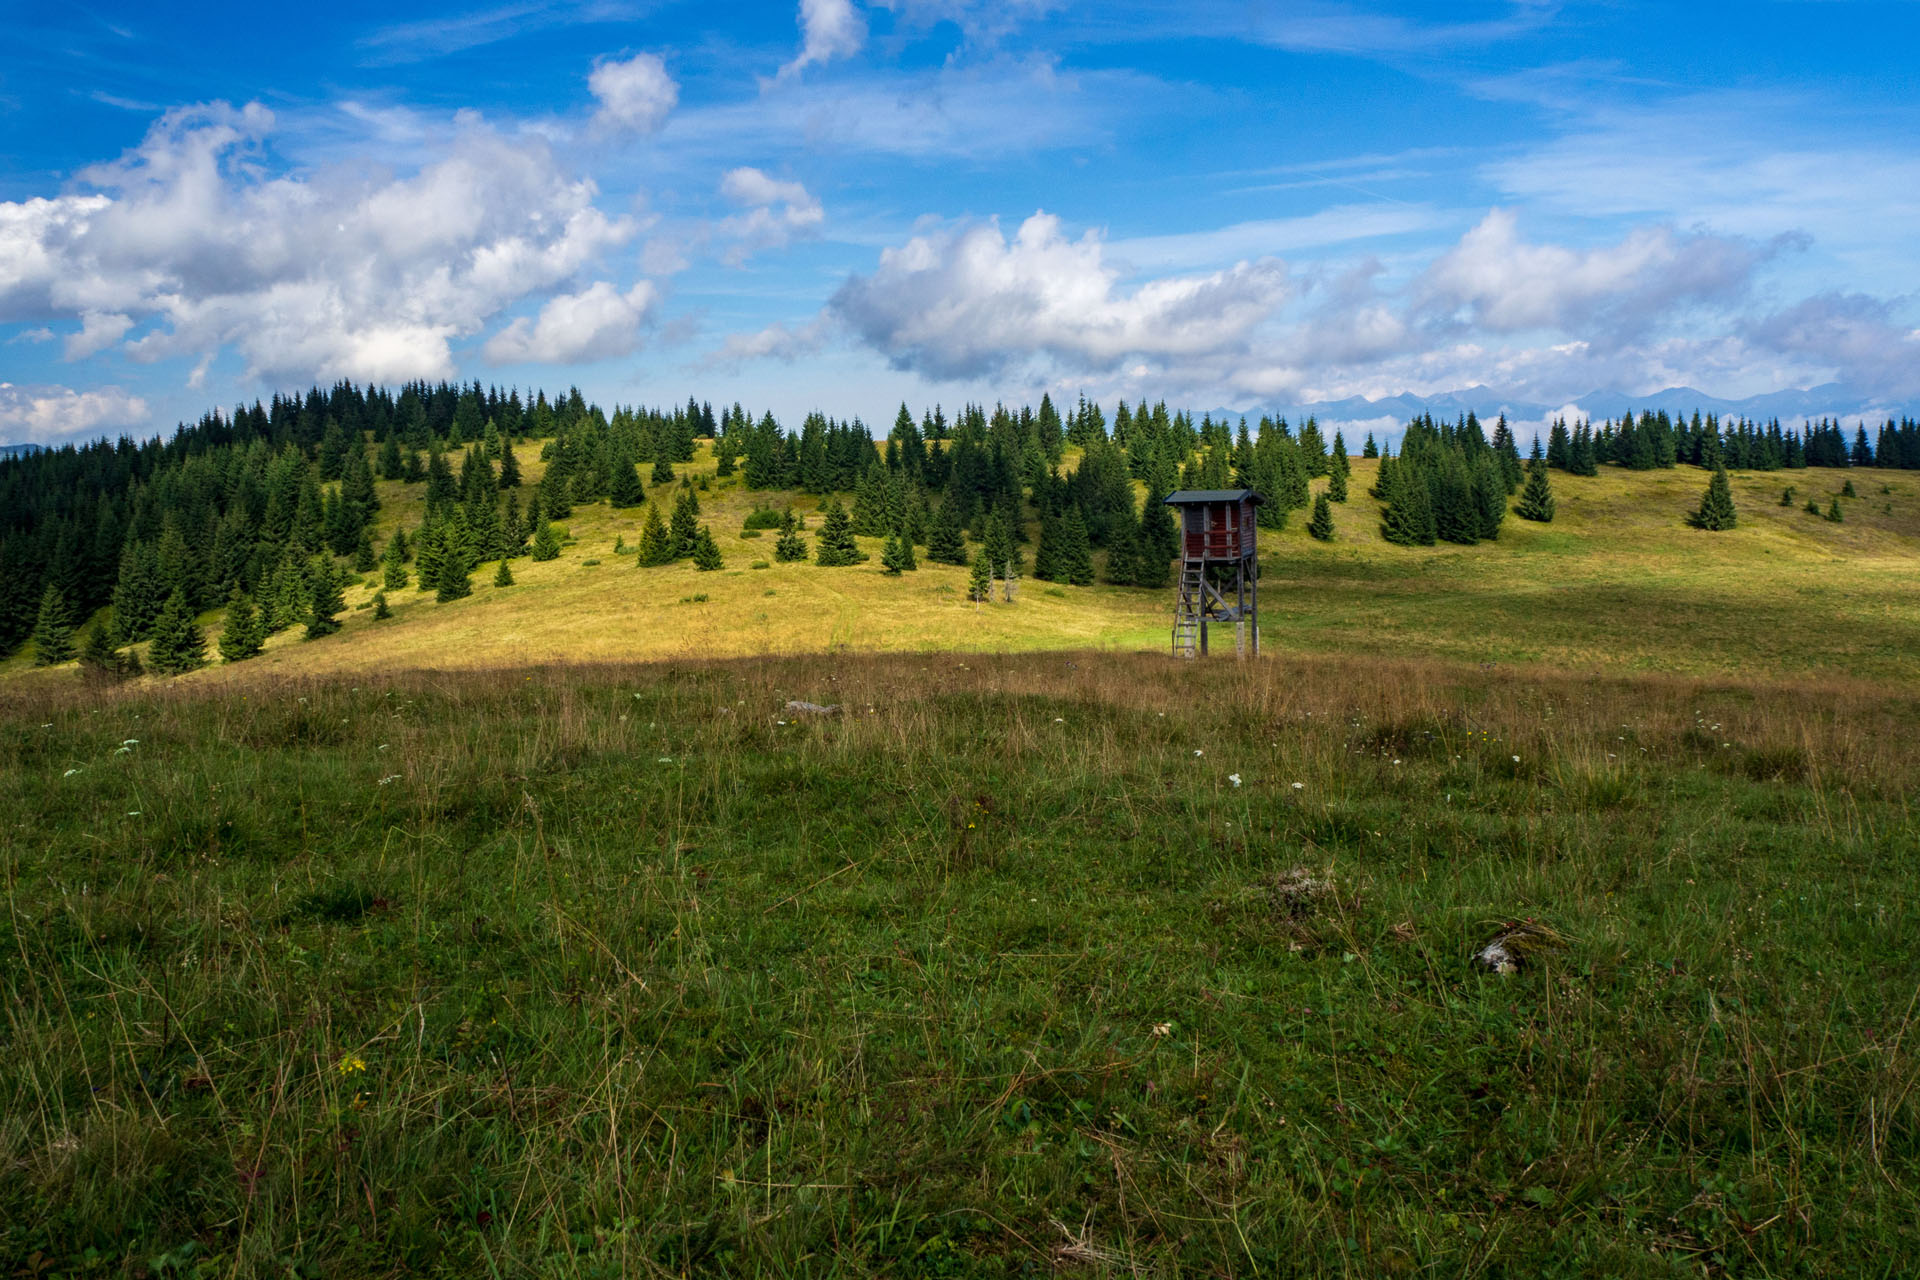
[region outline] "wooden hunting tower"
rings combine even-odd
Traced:
[[[1236,655],[1259,654],[1257,585],[1256,508],[1264,502],[1257,492],[1246,488],[1221,490],[1185,490],[1173,492],[1164,501],[1177,512],[1180,526],[1181,564],[1172,641],[1173,655],[1190,658],[1208,653],[1208,622],[1234,622]]]

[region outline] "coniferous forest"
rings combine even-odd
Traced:
[[[1083,398],[1063,416],[1047,396],[1035,407],[907,410],[879,440],[864,424],[811,414],[795,430],[735,404],[716,415],[710,403],[604,410],[574,390],[554,397],[475,385],[411,384],[397,390],[341,384],[208,415],[165,439],[100,441],[0,461],[0,651],[11,652],[35,636],[49,661],[78,651],[77,627],[108,605],[93,652],[158,639],[149,659],[163,670],[189,670],[215,648],[192,627],[195,614],[232,602],[244,626],[216,646],[230,658],[256,654],[263,637],[297,625],[315,637],[336,629],[341,585],[355,574],[379,573],[386,586],[460,599],[482,562],[557,553],[551,522],[590,502],[634,509],[649,502],[640,476],[660,486],[709,439],[719,478],[739,474],[746,488],[844,496],[844,531],[830,520],[816,552],[820,564],[860,562],[854,534],[895,542],[890,568],[914,563],[916,545],[935,563],[968,564],[967,536],[980,544],[991,577],[1019,575],[1082,585],[1095,580],[1095,550],[1109,584],[1164,588],[1178,543],[1163,497],[1177,488],[1251,487],[1266,496],[1260,523],[1274,529],[1311,505],[1310,480],[1328,476],[1331,501],[1344,502],[1349,465],[1345,438],[1326,439],[1316,421],[1200,419],[1143,402],[1106,411]],[[1830,420],[1801,428],[1650,412],[1602,423],[1556,421],[1534,449],[1547,469],[1592,476],[1600,467],[1780,470],[1863,467],[1920,468],[1920,425],[1910,419],[1848,434]],[[1529,474],[1504,416],[1489,433],[1471,413],[1451,425],[1425,416],[1409,424],[1397,455],[1383,456],[1372,494],[1383,503],[1383,537],[1409,546],[1494,540]],[[640,562],[717,564],[703,545],[696,493],[684,484],[671,513],[647,512]],[[425,520],[374,546],[375,478],[424,487]],[[510,443],[538,442],[547,465],[538,486],[523,485]],[[777,555],[802,559],[807,540],[785,529]],[[1534,496],[1527,519],[1551,518],[1551,497]],[[1382,456],[1370,435],[1363,453]]]

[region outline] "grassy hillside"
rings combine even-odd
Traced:
[[[0,924],[6,1053],[0,1056],[0,1256],[25,1276],[958,1276],[1027,1274],[1449,1276],[1897,1275],[1920,1253],[1920,1062],[1914,1055],[1920,701],[1843,683],[1512,675],[1475,666],[1338,658],[1254,665],[1107,654],[890,655],[285,681],[318,645],[208,681],[0,694],[0,795],[8,909]],[[551,598],[634,582],[637,570],[559,567]],[[1502,975],[1474,958],[1497,941],[1518,967]],[[841,704],[838,716],[794,716],[788,698]]]
[[[1292,658],[1318,654],[1422,655],[1569,669],[1784,675],[1805,672],[1899,681],[1920,680],[1920,473],[1813,471],[1743,474],[1733,479],[1742,525],[1728,534],[1702,534],[1681,523],[1706,483],[1697,469],[1554,478],[1560,516],[1544,527],[1509,517],[1498,542],[1474,547],[1398,548],[1379,538],[1377,504],[1366,496],[1375,464],[1358,461],[1349,504],[1335,507],[1336,542],[1312,542],[1297,511],[1283,533],[1262,535],[1266,649]],[[493,589],[490,567],[476,574],[474,596],[445,606],[411,589],[391,595],[398,617],[375,624],[366,608],[375,583],[348,591],[348,623],[341,634],[309,645],[292,632],[276,638],[260,665],[286,675],[511,664],[854,650],[1018,650],[1089,647],[1160,652],[1166,645],[1172,593],[1024,582],[1017,603],[975,607],[965,600],[966,570],[929,564],[898,579],[880,573],[878,540],[863,540],[873,560],[850,570],[772,564],[772,536],[741,538],[741,522],[756,503],[814,510],[811,496],[747,492],[736,478],[718,481],[706,455],[685,470],[712,483],[700,501],[727,560],[724,571],[700,574],[687,565],[646,570],[612,552],[617,537],[636,547],[646,508],[579,507],[564,525],[573,539],[557,562],[515,561],[516,586]],[[419,525],[422,487],[381,483],[377,537]],[[1842,500],[1848,518],[1836,525],[1800,509],[1809,496],[1823,507],[1850,477],[1861,496]],[[530,484],[543,473],[536,445],[517,455]],[[25,674],[29,657],[18,654],[3,669]],[[1778,505],[1783,485],[1797,488],[1794,506]],[[220,680],[229,674],[216,667],[189,679]]]

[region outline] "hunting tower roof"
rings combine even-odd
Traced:
[[[1264,499],[1255,491],[1248,488],[1213,490],[1182,490],[1171,493],[1164,500],[1167,505],[1188,505],[1214,503],[1236,502],[1250,499],[1256,505],[1264,504]]]

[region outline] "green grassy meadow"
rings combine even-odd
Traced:
[[[227,682],[144,683],[92,696],[15,684],[0,699],[0,801],[6,809],[5,1052],[0,1058],[0,1254],[23,1275],[236,1276],[1272,1276],[1901,1276],[1920,1249],[1920,1066],[1914,1051],[1920,699],[1855,681],[1520,674],[1437,660],[1211,661],[1088,653],[867,655],[298,678],[252,663]],[[1518,963],[1503,975],[1474,958],[1497,940]],[[839,704],[832,717],[789,713],[793,698]]]
[[[1023,582],[1016,603],[966,604],[963,569],[752,567],[772,541],[739,536],[754,503],[814,505],[712,478],[700,497],[727,568],[636,568],[641,510],[577,507],[562,556],[446,606],[408,588],[378,623],[355,586],[342,633],[310,644],[284,632],[259,660],[107,686],[13,658],[0,671],[0,984],[0,1275],[29,1277],[1904,1276],[1920,1268],[1920,889],[1920,474],[1859,471],[1839,525],[1798,510],[1849,477],[1824,471],[1735,476],[1740,528],[1706,535],[1680,523],[1706,481],[1697,470],[1554,478],[1561,515],[1473,548],[1385,545],[1362,461],[1332,544],[1263,532],[1264,660],[1165,658],[1170,593]],[[419,490],[382,484],[381,535],[419,523]]]

